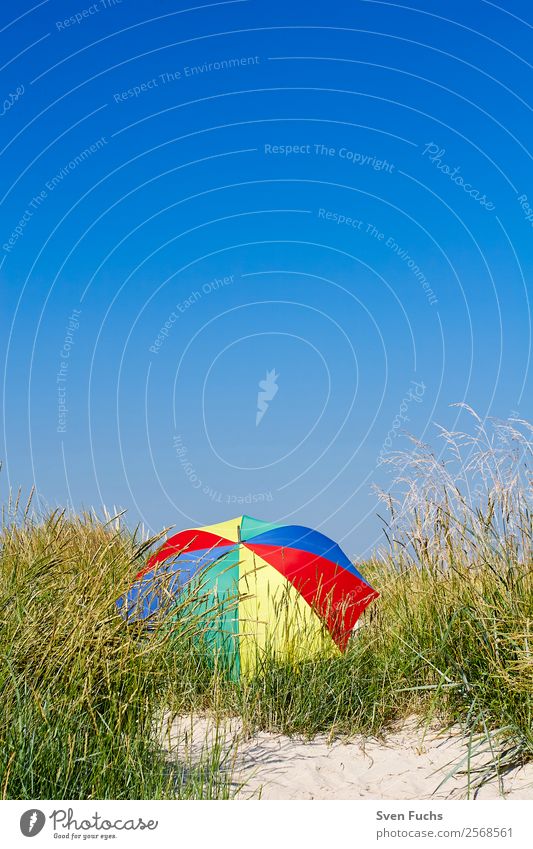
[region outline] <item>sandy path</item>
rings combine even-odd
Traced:
[[[467,741],[459,731],[441,732],[434,728],[424,731],[412,719],[382,741],[357,737],[348,742],[337,740],[330,744],[323,736],[308,742],[277,734],[260,732],[247,739],[242,734],[240,723],[236,719],[221,725],[202,717],[182,717],[171,723],[161,737],[171,756],[196,762],[217,738],[227,754],[227,769],[231,771],[237,798],[287,799],[453,799],[468,798],[466,775],[455,775],[438,788],[446,775],[467,753]],[[513,771],[503,778],[503,797],[513,799],[533,799],[533,763]],[[495,780],[481,788],[476,798],[493,799],[502,798],[502,786]],[[481,763],[482,755],[476,758],[475,763]]]

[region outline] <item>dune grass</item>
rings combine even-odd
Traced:
[[[334,659],[319,657],[298,665],[279,664],[274,657],[264,656],[260,673],[250,680],[228,683],[199,660],[174,696],[177,710],[196,705],[213,707],[242,715],[249,727],[310,735],[318,734],[378,733],[394,721],[413,713],[448,724],[459,723],[472,734],[483,733],[503,766],[533,757],[533,589],[532,520],[528,471],[530,442],[512,423],[493,423],[491,433],[461,434],[443,434],[448,449],[440,460],[426,446],[416,445],[413,453],[392,455],[390,461],[397,472],[392,492],[384,496],[390,511],[388,551],[361,566],[364,575],[382,596],[367,609],[346,653]]]
[[[117,595],[126,589],[152,541],[139,544],[123,528],[97,521],[93,516],[70,518],[58,512],[38,521],[27,513],[3,527],[1,556],[0,645],[0,789],[3,798],[117,798],[225,798],[230,790],[212,752],[209,763],[168,764],[153,740],[154,711],[174,685],[179,673],[169,629],[159,629],[149,636],[125,624],[114,607]]]
[[[346,654],[286,663],[267,653],[253,677],[232,680],[201,645],[205,624],[188,601],[181,617],[175,615],[148,634],[138,625],[127,625],[117,613],[114,600],[125,591],[157,540],[140,541],[117,521],[105,523],[90,515],[74,518],[59,512],[44,518],[11,507],[4,518],[0,557],[0,787],[3,798],[227,798],[232,791],[222,752],[215,747],[201,763],[170,764],[155,742],[154,723],[157,716],[204,712],[241,717],[245,728],[311,735],[380,734],[397,721],[414,714],[422,721],[461,726],[472,737],[468,753],[485,748],[491,756],[476,780],[481,781],[533,758],[533,575],[529,424],[522,422],[484,424],[476,419],[474,434],[442,434],[446,451],[440,458],[419,443],[408,453],[388,457],[393,473],[390,490],[382,496],[388,507],[388,548],[360,568],[382,597],[368,608]]]

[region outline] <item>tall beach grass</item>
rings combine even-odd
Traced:
[[[392,471],[390,488],[379,495],[387,508],[385,527],[388,546],[361,567],[364,575],[382,596],[367,609],[346,653],[335,658],[318,657],[295,665],[279,663],[274,656],[264,656],[261,670],[253,679],[230,684],[200,664],[184,690],[174,692],[176,712],[195,705],[242,716],[250,731],[257,728],[307,735],[368,733],[379,734],[395,722],[415,713],[421,721],[461,726],[470,739],[464,759],[485,764],[473,784],[533,759],[533,576],[531,486],[531,426],[522,420],[481,422],[470,409],[473,426],[467,433],[440,431],[441,449],[438,455],[429,447],[415,441],[411,451],[391,454],[387,461]]]
[[[90,515],[74,518],[58,512],[41,519],[10,509],[5,517],[1,540],[0,649],[0,787],[3,798],[198,798],[223,798],[230,792],[216,752],[211,751],[209,763],[168,764],[153,738],[154,715],[179,677],[178,656],[172,647],[172,626],[155,629],[148,638],[140,629],[128,626],[114,607],[117,596],[127,589],[153,540],[139,542],[116,522],[102,523]],[[189,620],[181,625],[181,639],[188,628],[197,625]]]
[[[414,714],[422,721],[461,726],[472,740],[464,756],[487,750],[480,781],[533,758],[533,580],[531,490],[531,428],[526,421],[482,422],[473,415],[473,427],[467,434],[441,431],[442,451],[437,455],[427,446],[415,442],[411,451],[388,456],[392,484],[380,495],[387,509],[385,528],[388,545],[360,568],[381,595],[366,611],[346,653],[282,662],[267,650],[253,675],[236,680],[214,662],[202,636],[206,633],[205,610],[196,616],[190,600],[148,633],[138,624],[126,624],[114,606],[158,540],[141,540],[116,520],[103,522],[90,515],[75,517],[59,512],[43,517],[12,504],[5,510],[0,553],[0,786],[3,798],[227,798],[231,791],[222,748],[215,747],[203,763],[169,763],[158,745],[153,725],[164,715],[206,713],[241,717],[245,730],[263,729],[307,735],[381,734],[394,723]]]

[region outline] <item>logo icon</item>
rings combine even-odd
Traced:
[[[258,382],[259,390],[257,397],[256,427],[259,425],[269,406],[269,404],[277,393],[279,388],[276,382],[279,376],[274,369],[266,372],[266,378]]]
[[[45,813],[37,809],[30,809],[23,813],[20,819],[20,829],[23,835],[27,837],[32,837],[40,833],[44,826],[46,821]]]

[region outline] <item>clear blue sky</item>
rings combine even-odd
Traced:
[[[451,402],[467,401],[482,416],[531,415],[529,282],[532,263],[531,77],[529,4],[518,0],[455,2],[275,2],[260,0],[198,4],[175,2],[22,0],[2,6],[0,28],[2,51],[0,316],[3,389],[2,488],[35,485],[43,505],[127,508],[130,525],[140,521],[153,530],[210,523],[242,513],[314,526],[338,539],[349,553],[362,556],[382,538],[372,484],[387,485],[387,472],[378,460],[388,449],[405,446],[404,430],[433,441],[436,422],[454,428],[463,424]]]

